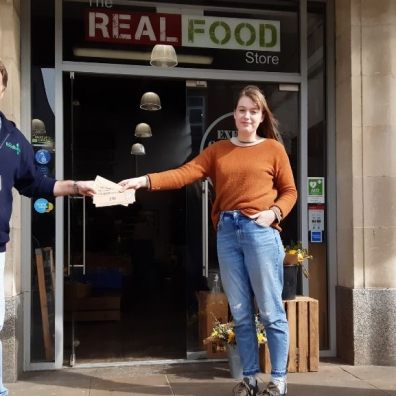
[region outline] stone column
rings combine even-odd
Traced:
[[[337,167],[337,233],[338,253],[337,322],[337,344],[339,356],[351,364],[396,365],[396,245],[396,205],[394,201],[396,186],[396,48],[393,41],[396,36],[396,0],[336,0],[336,115]]]
[[[22,366],[22,348],[18,349],[18,345],[22,344],[23,337],[22,332],[21,291],[21,277],[20,273],[21,247],[20,233],[21,227],[20,216],[21,212],[20,197],[14,193],[13,214],[10,225],[11,231],[11,240],[7,246],[5,276],[6,313],[4,327],[1,334],[3,346],[3,382],[15,382]],[[7,118],[20,125],[21,102],[20,69],[20,2],[11,0],[0,0],[0,58],[6,66],[9,75],[8,86],[4,98],[0,104],[0,108]]]

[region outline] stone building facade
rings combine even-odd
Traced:
[[[394,153],[396,148],[396,2],[392,0],[334,0],[335,60],[335,119],[337,206],[337,253],[336,319],[337,355],[347,363],[358,365],[396,365],[396,252],[396,208],[392,197],[396,189],[396,162]],[[15,193],[14,208],[11,223],[11,240],[8,245],[5,276],[6,318],[2,333],[5,381],[15,381],[23,368],[23,294],[21,274],[22,248],[21,226],[23,214],[21,198]],[[19,0],[0,0],[0,57],[7,66],[10,76],[7,92],[0,109],[19,126],[21,124],[22,98],[25,92],[21,82],[23,76],[21,68],[21,5]]]

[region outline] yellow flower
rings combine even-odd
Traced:
[[[232,332],[231,331],[228,335],[228,337],[227,341],[229,344],[233,344],[235,341],[235,334]]]
[[[292,255],[295,257],[296,255],[296,261],[289,258],[285,259],[285,264],[296,264],[301,265],[303,273],[306,278],[309,278],[309,274],[308,270],[304,265],[305,260],[309,260],[313,258],[313,257],[309,254],[307,249],[302,247],[302,243],[298,241],[298,243],[290,245],[285,246],[285,253]]]

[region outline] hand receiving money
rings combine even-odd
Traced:
[[[107,206],[120,205],[127,206],[135,202],[135,190],[130,190],[122,191],[123,187],[100,176],[96,176],[94,183],[94,186],[96,193],[93,198],[93,202],[96,207],[102,207]]]

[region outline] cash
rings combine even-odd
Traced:
[[[93,198],[93,202],[96,207],[112,206],[116,205],[120,205],[127,206],[135,202],[135,190],[129,190],[123,191],[121,186],[111,181],[100,176],[96,176],[94,183],[94,186],[96,193]]]

